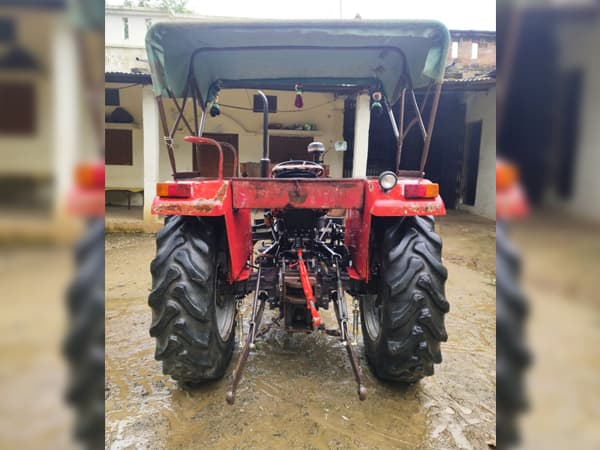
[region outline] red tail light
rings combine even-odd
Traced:
[[[516,184],[519,176],[518,170],[515,166],[511,164],[501,160],[497,160],[496,165],[496,187],[497,191],[505,190],[511,187]]]
[[[157,183],[157,195],[160,197],[176,197],[183,198],[191,196],[191,185],[187,183],[169,182],[165,182],[161,183]]]
[[[105,168],[102,162],[98,163],[94,162],[95,163],[87,163],[81,164],[75,168],[75,180],[76,186],[82,189],[95,189],[104,190],[105,184]]]
[[[429,183],[427,184],[408,184],[404,186],[404,196],[407,198],[436,198],[439,194],[439,185],[436,183]]]

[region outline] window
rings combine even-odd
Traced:
[[[263,104],[262,97],[258,95],[254,95],[253,100],[253,112],[263,112]],[[277,96],[273,96],[267,95],[269,113],[273,113],[277,112]]]
[[[452,41],[451,52],[451,58],[453,59],[457,59],[458,57],[458,43],[459,42],[455,41],[453,43]]]
[[[7,134],[30,135],[35,132],[35,118],[36,108],[33,85],[29,83],[13,82],[0,82],[0,98],[2,104],[0,108],[0,134]]]
[[[471,58],[472,60],[476,60],[478,57],[478,43],[474,42],[472,43],[471,52]]]
[[[109,129],[105,129],[105,163],[108,165],[133,165],[132,150],[132,130]]]
[[[129,40],[129,25],[128,18],[123,18],[123,34],[124,40]]]
[[[146,29],[148,30],[152,25],[152,19],[148,18],[145,22],[146,22]]]
[[[106,88],[108,89],[105,89],[105,105],[110,106],[120,106],[120,93],[119,89],[110,88]]]

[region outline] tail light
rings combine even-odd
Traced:
[[[191,196],[191,185],[187,183],[169,182],[164,182],[160,183],[157,183],[157,195],[160,197],[176,197],[183,198]]]
[[[501,160],[497,160],[496,165],[496,189],[499,191],[505,190],[511,187],[517,182],[519,174],[518,173],[518,169],[513,165]]]
[[[439,185],[436,183],[424,183],[422,184],[408,184],[404,186],[404,196],[407,198],[436,198],[439,194]]]
[[[75,182],[77,187],[88,190],[97,189],[104,190],[105,184],[105,168],[102,162],[98,163],[94,162],[95,163],[87,163],[81,164],[75,168]]]

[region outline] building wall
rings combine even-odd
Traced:
[[[447,76],[450,78],[471,78],[482,75],[496,68],[496,38],[494,32],[460,31],[451,31],[451,42],[447,60],[448,64],[454,63],[453,67],[449,68]],[[476,58],[472,58],[472,47],[475,42],[477,45],[477,54]],[[452,54],[453,44],[458,46],[458,50],[456,57]]]
[[[18,10],[12,10],[9,15],[15,18],[16,36],[16,42],[36,59],[40,66],[38,71],[16,71],[4,70],[0,75],[0,82],[28,82],[33,86],[34,94],[34,104],[35,130],[32,135],[0,135],[0,149],[2,149],[2,163],[0,167],[0,174],[30,175],[44,178],[53,175],[53,140],[52,87],[53,43],[49,36],[53,36],[55,27],[58,22],[58,17],[55,13],[33,12]]]
[[[600,127],[598,127],[598,117],[600,113],[600,59],[591,55],[597,55],[596,45],[600,40],[600,29],[597,19],[588,21],[578,20],[562,24],[559,30],[560,57],[561,69],[565,70],[580,69],[583,74],[583,85],[580,104],[578,138],[576,156],[573,194],[571,198],[564,202],[564,206],[568,211],[583,218],[600,221],[600,196],[596,193],[600,192],[600,178],[597,171],[600,166],[600,152],[597,147],[600,140]]]
[[[466,123],[482,120],[482,127],[475,204],[474,206],[461,204],[459,208],[494,220],[496,215],[495,201],[496,197],[495,186],[496,137],[496,89],[493,88],[485,92],[472,92],[466,94]]]
[[[106,9],[105,22],[105,66],[107,72],[124,72],[128,73],[136,69],[148,71],[148,64],[135,58],[146,60],[145,43],[145,36],[149,25],[163,21],[168,21],[173,19],[167,12],[153,9],[125,8],[113,7]],[[124,31],[124,19],[128,20],[129,37],[125,40]]]
[[[144,48],[145,36],[149,26],[160,21],[171,20],[171,16],[167,12],[148,8],[141,9],[137,8],[107,8],[105,18],[105,40],[106,46],[135,47]],[[127,19],[129,33],[126,39],[124,32],[124,19]]]

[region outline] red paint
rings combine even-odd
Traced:
[[[353,267],[360,280],[369,281],[369,253],[372,217],[392,217],[430,215],[444,215],[446,211],[440,195],[433,199],[405,199],[404,194],[405,185],[424,183],[429,181],[417,178],[399,178],[398,183],[392,190],[384,192],[375,178],[366,180],[364,206],[363,210],[346,210],[345,233],[344,243],[349,249],[352,257]],[[382,236],[374,236],[375,240]]]
[[[68,192],[67,197],[66,209],[69,214],[78,217],[105,217],[105,201],[106,203],[104,187],[100,189],[94,189],[75,187]]]
[[[80,217],[100,217],[105,215],[105,166],[103,161],[93,161],[95,162],[81,164],[75,168],[74,176],[75,180],[74,184],[67,194],[67,198],[66,209],[69,214]]]
[[[527,216],[529,212],[529,208],[527,200],[522,188],[519,184],[515,184],[507,189],[497,189],[496,194],[496,218],[504,220],[507,219],[519,219]]]
[[[303,250],[300,248],[297,249],[298,263],[298,268],[301,282],[306,299],[307,303],[307,308],[310,312],[312,317],[312,323],[314,328],[319,327],[321,323],[321,319],[317,310],[315,306],[315,299],[310,282],[308,272],[305,265],[303,258]]]
[[[191,191],[191,198],[155,198],[152,208],[153,214],[224,217],[230,252],[229,282],[248,279],[251,272],[245,263],[252,258],[251,209],[277,209],[294,208],[317,209],[346,209],[345,236],[344,242],[351,252],[352,266],[349,271],[350,278],[369,281],[369,249],[372,217],[393,217],[427,215],[444,215],[446,211],[440,195],[430,199],[407,199],[404,194],[406,185],[431,184],[428,180],[417,178],[400,178],[396,187],[384,193],[376,179],[286,179],[236,178],[228,180],[192,180],[178,181],[177,184],[188,184]]]
[[[330,179],[326,178],[314,179],[286,179],[245,178],[232,180],[233,186],[233,204],[235,208],[270,209],[298,208],[313,209],[319,209],[358,208],[362,207],[365,180],[357,179]]]
[[[230,253],[228,279],[230,283],[247,279],[251,272],[247,267],[247,261],[251,260],[252,254],[251,211],[247,209],[243,210],[234,210],[232,205],[231,180],[191,180],[189,181],[178,181],[177,184],[189,184],[191,188],[191,198],[167,198],[155,197],[152,207],[153,214],[168,215],[180,215],[214,217],[224,217],[226,231]],[[173,181],[167,183],[177,183]]]

